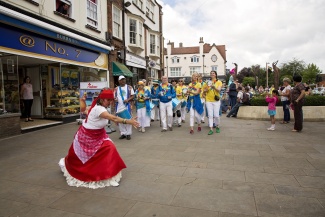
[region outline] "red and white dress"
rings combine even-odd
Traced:
[[[83,120],[83,123],[75,135],[74,139],[68,153],[68,155],[60,160],[59,164],[69,186],[84,187],[95,189],[110,186],[117,186],[122,176],[121,172],[126,166],[116,149],[115,145],[105,132],[104,127],[108,124],[108,120],[99,117],[100,114],[107,111],[105,107],[99,105],[95,105],[88,116],[87,122]]]

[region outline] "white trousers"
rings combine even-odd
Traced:
[[[206,108],[208,112],[209,123],[209,127],[213,127],[213,123],[215,123],[218,127],[220,123],[220,115],[219,117],[220,106],[221,104],[219,99],[219,101],[213,102],[206,102]]]
[[[150,118],[146,113],[146,107],[139,109],[137,111],[138,122],[140,123],[140,127],[142,128],[149,127],[150,125]]]
[[[206,110],[205,105],[205,99],[203,98],[201,98],[201,102],[203,106],[203,111],[202,116],[200,120],[203,121],[204,121],[206,111],[204,110]]]
[[[196,118],[197,123],[200,124],[201,122],[202,117],[197,111],[192,108],[194,107],[191,107],[190,110],[190,127],[193,127],[194,125],[194,118]]]
[[[172,127],[173,116],[172,101],[171,101],[167,103],[160,102],[159,106],[160,108],[160,114],[161,118],[162,128],[167,130],[167,124],[168,126],[168,127]]]
[[[161,119],[160,118],[159,112],[159,108],[157,106],[153,106],[155,107],[151,110],[151,119],[154,120],[155,120],[155,116],[157,116],[157,120]]]
[[[123,124],[119,123],[118,127],[119,125],[120,134],[123,135],[131,135],[132,133],[132,125],[127,124]]]
[[[180,109],[181,113],[181,120],[185,121],[186,111],[186,106]]]

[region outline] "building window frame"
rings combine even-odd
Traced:
[[[98,15],[99,17],[98,10],[98,0],[87,0],[87,24],[96,28],[98,28]]]
[[[191,57],[191,63],[199,63],[199,58],[200,60],[199,56],[194,55],[194,56]]]
[[[150,54],[156,54],[156,35],[152,34],[150,34]]]
[[[193,66],[189,67],[190,69],[190,76],[192,76],[194,72],[195,73],[200,73],[201,67],[199,66]]]
[[[181,67],[170,67],[170,76],[173,77],[180,77],[181,75]]]
[[[112,21],[113,29],[113,36],[117,38],[122,39],[122,30],[121,26],[122,20],[122,10],[117,7],[113,5],[112,12],[113,17]]]
[[[171,58],[172,60],[172,64],[179,63],[180,63],[180,58],[176,56]]]
[[[154,21],[154,11],[155,7],[154,3],[150,0],[147,0],[146,3],[146,16],[153,21]]]

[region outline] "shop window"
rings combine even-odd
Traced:
[[[58,14],[66,17],[71,17],[72,7],[72,5],[70,1],[66,0],[56,0],[56,12],[58,12]]]
[[[98,26],[98,15],[97,4],[97,0],[87,0],[87,22],[88,24],[97,28]]]

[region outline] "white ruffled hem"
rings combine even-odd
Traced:
[[[122,177],[122,173],[121,171],[115,176],[109,179],[99,181],[85,182],[77,179],[71,176],[67,170],[65,166],[65,159],[63,158],[61,158],[59,162],[59,167],[60,165],[61,170],[66,178],[67,183],[69,186],[78,187],[82,187],[94,189],[103,188],[108,186],[112,186],[116,187],[119,186],[119,182]]]

